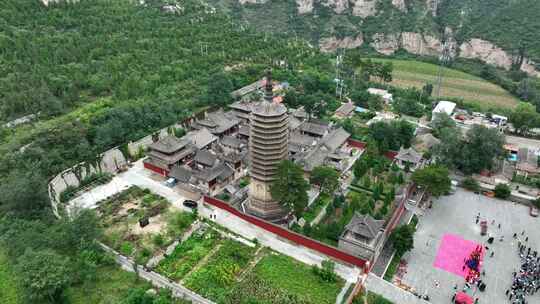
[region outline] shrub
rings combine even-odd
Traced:
[[[133,252],[134,248],[132,244],[129,242],[123,242],[121,246],[120,247],[120,253],[126,256],[130,256]]]
[[[508,199],[506,198],[510,197],[511,191],[510,187],[508,185],[504,184],[497,184],[494,191],[495,193],[495,197],[503,199]]]
[[[326,260],[321,263],[322,268],[320,268],[315,265],[313,265],[312,269],[314,273],[320,277],[323,281],[332,283],[337,281],[337,277],[334,271],[335,265],[335,263],[331,261],[327,260]]]
[[[480,190],[480,186],[478,182],[474,179],[472,177],[468,177],[463,180],[462,185],[465,189],[472,191],[478,191]]]
[[[165,242],[163,236],[160,234],[156,234],[153,238],[152,240],[153,244],[157,247],[159,247],[163,246]]]

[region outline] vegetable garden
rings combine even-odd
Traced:
[[[133,257],[139,264],[146,264],[151,257],[165,250],[167,246],[182,235],[191,225],[196,218],[192,214],[173,209],[166,199],[149,191],[134,186],[98,203],[98,209],[103,227],[105,228],[103,242],[126,256]],[[139,221],[148,220],[148,224],[142,228]]]
[[[195,232],[189,239],[178,245],[172,254],[160,262],[156,270],[165,276],[184,285],[192,290],[217,303],[232,304],[264,303],[290,304],[298,303],[307,304],[311,303],[316,304],[335,303],[336,297],[345,283],[333,274],[333,270],[328,272],[316,267],[311,267],[265,248],[256,245],[251,247],[232,239],[225,238],[211,227]],[[310,289],[310,293],[305,292]]]

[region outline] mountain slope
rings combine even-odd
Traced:
[[[540,1],[519,0],[316,0],[207,0],[211,4],[227,11],[238,21],[255,25],[261,31],[269,31],[300,36],[320,45],[322,50],[330,51],[340,48],[368,47],[384,54],[392,54],[402,48],[412,54],[436,56],[441,53],[444,40],[448,41],[451,55],[471,59],[476,59],[506,69],[518,67],[530,74],[538,74],[540,59]]]

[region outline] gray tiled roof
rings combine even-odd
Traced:
[[[202,164],[206,166],[213,166],[217,160],[217,156],[206,150],[198,150],[196,154],[194,160],[198,163]]]
[[[223,163],[219,163],[213,167],[202,170],[198,172],[197,173],[197,178],[205,182],[208,182],[213,180],[217,178],[221,179],[225,179],[233,174],[234,174],[234,172],[230,167]]]
[[[221,144],[232,148],[238,149],[242,147],[247,144],[245,142],[235,137],[231,136],[224,136],[221,140]]]
[[[248,125],[241,125],[239,128],[239,132],[237,132],[241,135],[246,136],[250,136],[250,126]]]
[[[346,116],[352,113],[354,110],[356,106],[352,103],[348,102],[350,103],[343,103],[335,112],[336,114],[340,114]]]
[[[191,170],[181,166],[176,166],[171,169],[169,176],[174,178],[180,182],[185,183],[189,182],[193,174]]]
[[[181,139],[174,136],[169,135],[165,137],[150,145],[149,148],[153,150],[156,150],[163,153],[170,154],[175,152],[185,147],[189,142],[189,140],[183,138]]]
[[[203,128],[187,134],[186,137],[190,139],[190,140],[196,148],[201,149],[209,145],[213,142],[217,140],[217,137],[210,132],[207,128],[203,127]]]
[[[384,220],[376,220],[369,215],[363,215],[356,212],[351,221],[347,225],[344,230],[352,232],[355,234],[371,239],[375,238],[384,224]]]
[[[315,134],[319,136],[324,136],[330,127],[328,125],[320,124],[312,122],[304,122],[300,127],[301,130],[306,133]]]
[[[323,143],[330,151],[334,151],[343,145],[347,141],[350,136],[350,134],[342,128],[341,127],[337,129],[336,129],[331,132],[326,136],[323,139]]]
[[[422,155],[411,148],[406,149],[404,148],[400,148],[400,150],[396,157],[397,160],[409,162],[415,164],[419,163],[422,159]]]

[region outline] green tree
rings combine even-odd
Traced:
[[[283,160],[278,166],[275,179],[270,188],[271,196],[283,206],[288,209],[294,211],[295,215],[299,217],[307,206],[309,185],[303,176],[303,168],[289,160]]]
[[[232,101],[231,93],[233,90],[233,85],[231,81],[227,75],[223,72],[219,72],[212,74],[208,82],[208,87],[207,92],[204,98],[207,103],[211,104],[226,105]]]
[[[466,177],[462,182],[462,186],[466,189],[472,191],[478,191],[480,190],[480,186],[478,182],[473,178],[471,177]]]
[[[318,166],[313,169],[311,173],[310,179],[310,183],[313,184],[319,185],[321,192],[326,194],[331,195],[338,189],[339,185],[339,175],[337,171],[333,168],[326,166]]]
[[[403,255],[406,252],[414,248],[414,236],[415,228],[410,225],[403,225],[393,230],[389,238],[392,243],[394,248],[399,256]]]
[[[434,118],[431,123],[431,126],[433,130],[434,136],[440,138],[441,134],[444,130],[449,129],[450,131],[455,130],[456,126],[455,122],[450,116],[445,113],[438,113]]]
[[[529,103],[521,102],[513,111],[510,116],[510,121],[518,133],[522,134],[524,135],[528,133],[529,129],[534,128],[538,126],[540,122],[540,115],[536,111],[535,106]]]
[[[412,179],[415,183],[424,187],[434,196],[437,197],[446,193],[450,191],[451,187],[451,180],[449,176],[449,171],[446,167],[439,165],[431,165],[415,171],[412,175]]]
[[[63,292],[70,282],[70,262],[68,258],[58,254],[51,250],[47,250],[33,251],[29,250],[17,259],[17,264],[16,268],[21,279],[22,284],[25,288],[28,296],[33,302],[47,301],[51,303],[59,303]]]
[[[423,94],[425,94],[427,96],[431,96],[433,91],[433,84],[429,83],[427,83],[423,86],[422,90]]]
[[[457,160],[458,165],[457,167],[466,174],[477,173],[485,169],[492,169],[496,159],[500,159],[506,154],[503,146],[505,142],[504,135],[499,133],[496,129],[489,129],[483,126],[475,125],[467,132],[467,136],[464,145],[461,145],[461,156]]]
[[[495,197],[503,199],[505,199],[509,198],[511,194],[511,190],[509,186],[505,184],[497,184],[494,190],[495,196]]]

